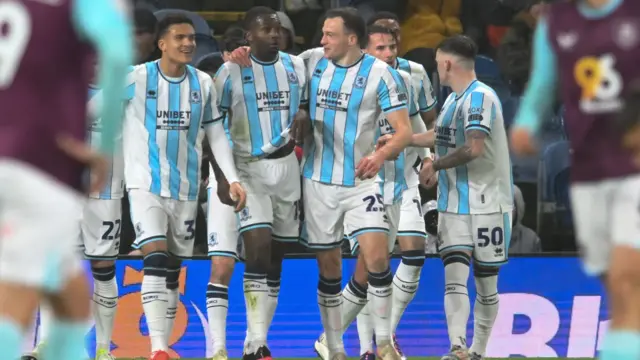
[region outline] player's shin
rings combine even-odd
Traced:
[[[499,296],[497,287],[499,267],[484,267],[474,264],[474,275],[477,295],[476,296],[476,301],[474,305],[474,329],[473,342],[469,352],[484,356],[485,354],[488,341],[498,313],[499,305]]]
[[[267,271],[266,266],[261,266],[255,263],[251,264],[247,263],[245,270],[243,283],[244,287],[244,294],[247,316],[247,324],[251,339],[249,352],[252,353],[258,350],[262,346],[266,346],[266,310],[268,294],[267,277],[266,273]]]
[[[360,312],[357,316],[357,328],[360,345],[360,355],[370,352],[373,353],[373,343],[374,327],[372,319],[370,315],[369,306],[368,303]]]
[[[116,269],[113,260],[106,262],[94,262],[91,269],[94,281],[93,302],[93,314],[95,323],[96,335],[96,351],[102,350],[109,352],[110,348],[118,297],[118,289],[115,274]]]
[[[347,330],[360,312],[367,305],[367,280],[368,276],[363,258],[359,257],[357,261],[355,272],[342,292],[343,303],[342,310],[342,317],[343,333]]]
[[[373,319],[376,343],[380,346],[391,341],[390,321],[392,298],[392,283],[393,277],[387,262],[386,270],[379,272],[375,272],[369,271],[369,307],[371,315]]]
[[[207,312],[209,323],[209,334],[212,341],[213,353],[216,354],[222,350],[226,351],[226,323],[228,311],[228,288],[235,265],[236,258],[225,256],[212,256],[211,270],[211,274],[206,294],[207,304]]]
[[[640,252],[636,247],[624,246],[618,246],[613,249],[607,276],[607,288],[611,310],[611,318],[608,331],[603,342],[599,357],[602,360],[628,360],[640,358],[640,306],[638,306],[640,299],[640,273],[636,267],[640,259]]]
[[[154,251],[146,254],[143,261],[144,273],[141,289],[142,304],[146,319],[151,343],[152,352],[160,350],[166,351],[168,347],[166,340],[166,318],[168,305],[167,294],[167,286],[166,282],[168,261],[168,254],[164,251]]]
[[[466,286],[469,276],[470,254],[459,251],[451,251],[441,255],[445,271],[445,287],[444,304],[449,336],[452,347],[458,346],[467,349],[466,338],[466,327],[470,313],[470,306],[467,286]]]
[[[401,318],[408,305],[414,298],[418,288],[421,271],[425,261],[424,249],[420,250],[410,250],[402,252],[402,260],[396,271],[393,281],[393,300],[391,314],[391,332],[395,333],[396,329]],[[421,239],[423,245],[425,240]]]
[[[167,272],[166,282],[167,296],[167,307],[166,318],[165,333],[167,345],[169,345],[172,332],[177,312],[177,308],[179,303],[179,278],[181,266],[181,261],[176,259],[170,259],[170,263]]]
[[[267,284],[269,292],[267,300],[267,311],[266,326],[267,330],[269,329],[273,320],[277,307],[280,289],[281,276],[282,264],[282,259],[274,259],[272,256],[272,265],[270,269],[267,274]]]
[[[344,347],[342,335],[342,312],[343,300],[341,294],[341,278],[327,278],[320,275],[317,292],[318,304],[319,304],[322,323],[326,336],[327,345],[329,349],[330,358],[336,353],[344,352]]]

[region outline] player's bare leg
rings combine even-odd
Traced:
[[[209,328],[210,334],[213,344],[213,360],[223,360],[227,359],[226,338],[226,322],[228,311],[228,290],[235,265],[236,258],[228,256],[211,256],[211,272],[206,294],[207,302],[207,313],[209,321]]]
[[[116,274],[115,261],[111,260],[91,260],[91,266],[92,274],[94,279],[93,298],[93,314],[95,322],[96,336],[96,360],[111,360],[115,359],[110,355],[110,349],[118,297],[118,289],[115,276]]]
[[[20,352],[23,341],[23,333],[30,325],[41,298],[41,294],[39,290],[35,288],[8,282],[2,282],[0,285],[0,347],[3,353],[3,357],[10,359],[16,359],[20,357]]]
[[[44,349],[42,355],[43,359],[62,360],[62,359],[75,360],[86,359],[85,341],[85,337],[87,330],[87,321],[90,315],[91,290],[90,290],[84,273],[81,271],[67,281],[66,285],[58,292],[54,294],[47,294],[48,301],[50,304],[54,314],[54,318],[52,322],[50,331],[47,335],[47,340],[48,344]]]
[[[388,235],[383,232],[369,232],[358,235],[357,239],[368,273],[369,285],[368,289],[369,297],[369,308],[373,321],[378,356],[384,360],[399,360],[400,356],[393,346],[391,328],[392,287],[393,277],[390,268],[388,249]]]
[[[640,353],[640,305],[640,272],[637,265],[640,261],[640,251],[635,247],[627,245],[619,245],[612,249],[609,271],[606,275],[606,282],[611,312],[611,321],[604,342],[600,357],[604,360],[616,359],[631,360],[630,354]]]
[[[355,271],[346,287],[341,291],[342,301],[341,321],[342,327],[341,335],[342,337],[350,325],[367,305],[367,298],[368,276],[364,260],[360,254],[357,259]],[[327,343],[326,333],[323,333],[314,344],[314,349],[319,356],[324,360],[329,360],[329,349]],[[368,342],[372,347],[373,333],[373,327],[372,325]]]
[[[401,350],[395,335],[397,327],[404,312],[415,296],[418,288],[421,273],[425,260],[425,240],[424,236],[412,235],[402,235],[402,232],[398,237],[398,243],[402,252],[402,259],[400,264],[397,269],[393,279],[393,301],[391,315],[391,329],[394,344],[402,359],[406,359]]]
[[[248,331],[250,332],[251,341],[246,352],[246,357],[257,359],[271,359],[271,354],[267,345],[267,311],[269,292],[267,281],[267,273],[270,269],[272,236],[270,228],[255,228],[242,233],[244,241],[245,254],[244,293],[246,306]]]
[[[142,304],[146,319],[151,343],[151,360],[169,360],[167,352],[168,348],[166,327],[167,323],[168,296],[167,291],[167,272],[169,265],[169,259],[166,238],[158,238],[153,241],[144,243],[141,248],[143,255],[143,279],[141,289]]]
[[[318,282],[317,297],[328,350],[328,359],[333,360],[346,360],[346,355],[342,336],[343,330],[342,315],[343,299],[341,295],[342,267],[342,260],[341,247],[325,250],[318,250],[316,254],[320,277]]]
[[[176,316],[178,304],[179,304],[179,277],[182,263],[181,260],[173,256],[169,256],[166,281],[167,297],[167,307],[166,320],[165,333],[167,345],[170,344],[170,340]]]
[[[466,328],[470,313],[470,305],[467,284],[470,271],[471,250],[461,250],[459,251],[452,251],[442,252],[440,256],[444,265],[445,277],[445,284],[444,305],[451,348],[449,353],[442,358],[447,360],[466,359],[468,356],[466,338]]]

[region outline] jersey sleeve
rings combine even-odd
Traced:
[[[436,103],[436,99],[434,91],[430,80],[426,72],[422,66],[419,73],[419,86],[417,96],[417,100],[420,112],[426,112],[430,110],[434,107]]]
[[[492,127],[497,115],[497,107],[498,105],[494,99],[486,93],[479,91],[473,91],[469,96],[466,102],[465,107],[466,112],[465,117],[465,131],[476,130],[482,131],[490,135],[492,130]]]
[[[292,57],[295,71],[297,76],[299,80],[300,88],[300,104],[308,104],[308,84],[304,62],[303,63],[302,59]]]
[[[133,99],[134,95],[135,95],[136,83],[135,79],[136,69],[134,66],[130,66],[128,72],[125,84],[125,88],[124,99],[125,101],[129,101]]]
[[[551,110],[555,97],[555,92],[557,81],[558,68],[557,67],[556,56],[548,38],[548,26],[544,18],[539,21],[534,33],[531,75],[517,114],[515,120],[515,126],[521,128],[525,129],[532,133],[536,132],[540,128],[541,120],[540,114],[546,114]]]
[[[377,94],[379,106],[385,114],[407,108],[407,103],[408,99],[407,90],[404,85],[400,74],[394,69],[386,65],[387,69],[380,69],[382,72],[377,89]]]
[[[216,93],[218,97],[217,104],[222,112],[228,112],[231,106],[232,94],[232,86],[230,72],[229,67],[226,63],[218,71],[214,77],[214,85]]]
[[[209,88],[208,96],[204,105],[203,121],[202,122],[203,125],[209,125],[221,120],[224,118],[220,113],[218,106],[217,94],[216,89],[210,77],[206,76],[203,82],[203,86],[205,89]]]
[[[124,86],[128,67],[132,63],[133,57],[132,28],[123,0],[73,0],[72,17],[76,31],[92,43],[98,54],[99,69],[99,86],[102,90],[103,104],[100,117],[103,123],[103,140],[101,144],[101,150],[110,154],[114,148],[116,135],[120,127],[122,119],[122,90]]]

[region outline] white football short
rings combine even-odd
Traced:
[[[472,250],[474,261],[480,265],[491,266],[500,266],[508,262],[508,250],[511,237],[512,219],[512,210],[500,213],[465,215],[443,212],[439,213],[438,228],[438,251],[442,254],[450,251],[461,250]]]
[[[223,204],[217,195],[217,183],[212,176],[209,183],[207,207],[207,226],[208,256],[224,256],[233,258],[239,260],[243,258],[243,243],[238,231],[238,219],[233,207]]]
[[[378,184],[373,181],[364,181],[354,187],[348,187],[321,183],[310,179],[305,178],[303,181],[305,222],[302,228],[301,240],[308,248],[320,250],[341,247],[343,235],[350,239],[369,232],[381,232],[388,233],[389,226],[385,212],[382,196]]]
[[[77,251],[77,233],[84,201],[80,194],[60,183],[49,175],[27,164],[12,160],[0,159],[0,281],[19,284],[42,289],[48,292],[57,292],[64,287],[67,279],[83,271],[80,255]]]
[[[392,205],[386,205],[385,209],[389,223],[389,253],[393,252],[397,238],[405,236],[426,238],[425,224],[422,212],[422,208],[419,191],[417,187],[413,187],[404,191],[402,195],[402,200]],[[352,255],[357,252],[359,246],[355,238],[349,237]],[[345,223],[345,233],[350,233],[349,229]]]
[[[122,199],[117,199],[111,200],[95,199],[89,198],[84,207],[80,224],[80,233],[78,237],[86,259],[94,260],[115,260],[118,256],[120,244],[120,238],[122,226]]]
[[[611,250],[614,246],[625,245],[640,249],[640,174],[623,178],[591,183],[579,183],[571,185],[570,192],[574,222],[578,243],[584,266],[586,272],[593,275],[600,275],[607,271],[609,265]]]
[[[198,201],[184,201],[168,198],[164,198],[141,189],[128,189],[131,218],[136,234],[136,239],[132,247],[139,249],[146,244],[156,241],[167,241],[167,247],[170,254],[179,258],[188,258],[192,256],[196,232],[195,228],[198,205]]]
[[[273,239],[278,241],[297,242],[299,237],[299,216],[296,202],[301,198],[300,180],[300,166],[294,152],[284,157],[276,159],[263,159],[251,161],[236,158],[236,165],[239,177],[247,193],[246,207],[238,215],[240,235],[246,231],[257,228],[271,228]]]

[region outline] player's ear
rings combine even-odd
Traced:
[[[252,40],[252,33],[250,31],[246,31],[245,34],[245,39],[247,42],[251,42]]]
[[[163,52],[166,50],[166,43],[164,39],[165,38],[159,38],[158,41],[157,45],[159,49]]]

